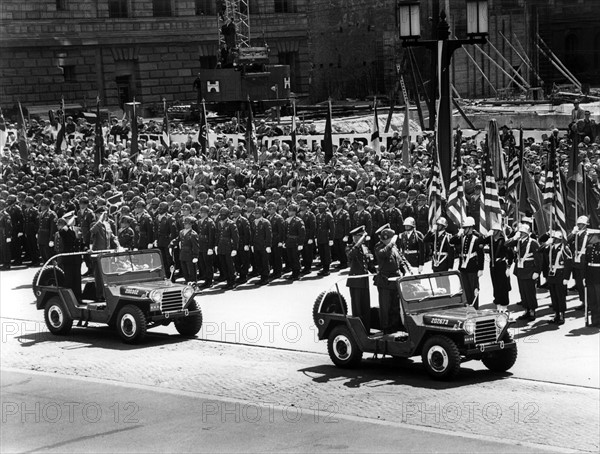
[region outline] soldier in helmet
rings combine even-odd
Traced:
[[[506,311],[509,304],[509,293],[511,289],[509,268],[513,261],[513,250],[506,247],[506,236],[503,228],[500,223],[496,223],[491,226],[491,231],[488,237],[485,241],[489,243],[490,267],[490,273],[494,295],[494,303],[497,309],[502,312]]]
[[[11,253],[12,231],[12,224],[10,215],[6,210],[6,201],[1,199],[0,200],[0,270],[10,270],[11,266]]]
[[[589,236],[588,231],[589,218],[583,215],[578,217],[576,221],[576,225],[573,229],[572,233],[568,236],[567,240],[569,247],[573,254],[573,262],[572,267],[573,277],[575,281],[575,285],[581,304],[575,309],[584,310],[584,301],[585,287],[583,283],[583,272],[585,260],[585,254]]]
[[[333,214],[335,230],[334,237],[334,243],[332,251],[332,256],[333,260],[339,260],[339,269],[344,269],[348,267],[346,252],[346,243],[347,243],[351,225],[349,212],[345,208],[345,201],[342,197],[335,200],[335,210]]]
[[[253,272],[260,276],[260,279],[256,285],[263,285],[268,283],[269,273],[269,256],[272,251],[272,233],[271,224],[263,215],[263,208],[259,206],[254,209],[253,216],[253,220],[251,224],[251,241],[254,257],[254,267]]]
[[[24,241],[26,250],[31,262],[31,266],[35,267],[39,265],[39,253],[36,236],[39,228],[39,214],[37,208],[34,207],[35,199],[31,196],[27,196],[24,203],[25,207],[23,211],[24,225]]]
[[[50,204],[50,200],[44,197],[40,202],[39,223],[39,227],[37,235],[38,246],[43,260],[45,262],[53,255],[52,250],[54,246],[54,238],[56,231],[56,222],[57,216],[55,212],[49,209]]]
[[[585,256],[584,278],[587,291],[587,309],[591,314],[591,325],[600,328],[600,230],[595,230],[594,232],[590,231]],[[586,312],[585,316],[587,321],[588,314]]]
[[[198,234],[194,231],[193,226],[195,219],[190,216],[186,216],[183,220],[183,227],[174,241],[179,242],[178,248],[180,252],[180,256],[179,256],[182,274],[185,282],[189,283],[197,281],[197,272],[196,267],[198,262],[199,250],[199,239]]]
[[[208,288],[212,286],[214,273],[213,266],[213,262],[215,255],[214,250],[216,242],[216,226],[214,221],[209,215],[209,207],[203,204],[199,209],[198,229],[199,239],[199,259],[200,277],[205,281],[201,287],[202,288]]]
[[[175,221],[172,215],[168,211],[169,206],[167,202],[160,202],[158,206],[158,211],[154,221],[154,234],[155,242],[154,246],[160,250],[167,275],[170,273],[170,268],[173,263],[171,255],[169,252],[169,246],[174,239],[176,238],[178,233],[176,227]]]
[[[238,274],[238,284],[246,283],[248,279],[248,273],[250,265],[250,257],[251,253],[250,249],[251,239],[251,229],[249,220],[244,216],[242,214],[242,208],[238,205],[234,205],[231,210],[232,214],[232,218],[236,224],[239,236],[239,245],[238,252],[234,260],[235,267]]]
[[[405,231],[400,234],[397,239],[399,249],[413,269],[412,272],[418,271],[418,273],[422,273],[425,258],[424,241],[424,235],[415,228],[415,220],[411,217],[407,217],[403,223]]]
[[[146,204],[141,200],[136,202],[134,213],[136,218],[135,229],[135,246],[138,250],[149,249],[153,247],[154,239],[154,230],[152,218],[146,209]]]
[[[17,196],[11,193],[6,200],[7,205],[6,210],[11,217],[12,229],[11,254],[15,266],[20,266],[22,263],[22,248],[23,226],[23,213],[21,208],[17,202]]]
[[[384,211],[386,223],[390,223],[390,228],[398,234],[403,230],[403,218],[402,213],[398,207],[396,207],[396,202],[397,200],[395,196],[391,195],[386,199],[387,209]]]
[[[448,223],[445,217],[440,217],[424,237],[424,242],[432,245],[432,272],[447,271],[453,268],[454,264],[454,249],[450,242],[452,235],[447,232]]]
[[[564,241],[562,231],[556,230],[551,233],[550,238],[539,248],[542,255],[542,264],[551,298],[552,307],[555,313],[554,318],[549,322],[559,325],[563,325],[565,321],[567,286],[572,264],[572,254],[569,248]]]
[[[352,276],[359,276],[374,271],[374,257],[364,244],[367,236],[364,226],[360,226],[350,232],[352,236],[353,244],[347,246],[347,254],[350,265],[350,270],[346,286],[349,288],[352,308],[352,315],[361,319],[367,333],[370,334],[370,298],[368,277],[362,277],[352,278]]]
[[[334,243],[334,237],[335,227],[333,217],[325,202],[320,202],[317,207],[318,211],[316,218],[316,238],[318,250],[321,262],[321,269],[317,275],[326,276],[330,274],[331,254],[331,248]]]
[[[306,231],[304,247],[302,251],[302,266],[301,275],[305,275],[310,274],[314,258],[316,231],[316,216],[309,208],[309,202],[305,199],[301,199],[299,206],[299,213],[298,215],[302,220],[305,226]]]
[[[451,243],[458,247],[459,255],[459,269],[461,274],[464,290],[468,303],[473,305],[477,309],[479,306],[479,279],[482,275],[484,266],[483,239],[477,230],[475,230],[475,221],[470,215],[463,220],[462,227],[456,235],[451,239]]]
[[[287,263],[289,263],[292,273],[287,279],[292,280],[298,280],[300,277],[300,254],[304,247],[304,243],[306,235],[306,231],[303,220],[297,216],[298,206],[292,203],[288,208],[288,217],[285,221],[286,232],[285,237],[285,246],[287,254]]]
[[[236,285],[235,280],[235,270],[234,259],[237,254],[239,246],[239,233],[235,222],[230,217],[230,210],[226,207],[221,207],[219,211],[218,219],[216,223],[216,252],[220,265],[219,269],[223,274],[220,278],[226,280],[227,284],[224,288],[225,290],[234,289]]]

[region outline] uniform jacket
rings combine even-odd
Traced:
[[[228,218],[224,220],[218,220],[216,223],[216,247],[217,245],[219,255],[229,255],[234,250],[238,251],[239,243],[239,236],[236,224],[233,220]]]
[[[90,228],[90,243],[92,247],[92,250],[103,250],[112,248],[116,246],[116,241],[111,229],[106,222],[97,222]]]
[[[485,240],[476,230],[471,233],[462,235],[456,235],[452,237],[451,242],[456,245],[459,259],[459,269],[464,272],[473,273],[484,269],[484,262],[483,243]]]
[[[383,209],[376,205],[372,206],[368,206],[366,211],[370,212],[372,225],[369,234],[373,234],[377,230],[386,223],[385,216]]]
[[[299,213],[299,217],[301,218],[304,223],[306,231],[306,241],[310,240],[314,240],[316,237],[316,217],[314,213],[307,209],[304,213]]]
[[[283,242],[285,238],[285,224],[282,216],[276,213],[272,215],[269,215],[267,218],[271,224],[272,234],[272,247],[277,247],[279,243]]]
[[[296,216],[286,219],[285,224],[286,228],[285,233],[285,247],[296,247],[304,244],[306,236],[306,230],[303,222],[301,218]]]
[[[198,258],[200,253],[199,244],[199,236],[192,228],[186,232],[182,229],[179,233],[177,241],[179,242],[179,248],[180,250],[179,257],[181,261],[192,261],[194,258]]]
[[[154,235],[157,242],[158,247],[168,247],[172,240],[177,237],[177,231],[174,218],[168,213],[162,216],[162,219],[159,214],[154,221]]]
[[[134,241],[134,230],[130,227],[125,227],[127,228],[119,229],[117,237],[120,246],[128,250],[132,250],[135,246]],[[144,246],[147,247],[147,244]]]
[[[563,280],[569,279],[573,263],[573,257],[569,247],[560,243],[554,243],[552,244],[544,244],[539,250],[542,257],[542,269],[546,278],[548,283],[555,284],[562,284]]]
[[[53,241],[54,235],[56,232],[56,221],[57,217],[55,212],[49,209],[41,213],[40,211],[39,218],[38,243],[42,245],[47,245],[51,241]]]
[[[396,207],[392,207],[384,211],[385,217],[385,222],[390,224],[390,228],[396,233],[399,234],[403,229],[403,219],[402,212]]]
[[[137,248],[141,250],[147,248],[149,244],[154,242],[154,228],[152,219],[147,211],[143,211],[137,218],[135,229],[135,233]]]
[[[23,210],[24,220],[24,232],[27,237],[34,237],[38,233],[39,225],[39,215],[38,210],[34,207],[27,208],[27,207]]]
[[[273,244],[272,239],[272,231],[271,224],[268,219],[262,217],[259,219],[255,219],[251,225],[252,243],[255,252],[258,251],[264,251],[268,246],[269,248]]]
[[[2,210],[4,211],[0,211],[0,246],[6,246],[6,239],[12,238],[12,224],[10,216],[6,210]]]
[[[374,263],[374,257],[363,243],[358,245],[354,244],[347,247],[346,250],[349,266],[349,276],[353,276],[366,274],[375,270]],[[369,286],[368,277],[360,278],[348,279],[346,285],[347,287],[354,288],[368,288]]]
[[[519,279],[533,279],[532,274],[541,272],[542,262],[539,252],[540,246],[536,239],[529,237],[524,240],[518,239],[507,240],[506,247],[514,247],[515,251],[515,260],[514,275]],[[529,243],[529,251],[527,251],[528,245]]]
[[[453,268],[455,256],[454,251],[454,247],[451,242],[452,235],[445,231],[441,232],[437,231],[436,232],[430,231],[424,236],[424,243],[430,243],[432,248],[432,265],[433,271],[446,271]]]
[[[352,223],[351,228],[352,230],[364,224],[367,235],[372,236],[373,232],[372,223],[372,218],[370,213],[366,209],[361,211],[356,211],[352,219]]]
[[[239,245],[240,249],[251,244],[251,229],[249,220],[245,216],[239,215],[235,220],[236,226],[238,230],[239,238]]]
[[[205,219],[198,220],[198,226],[199,244],[200,252],[206,253],[210,249],[214,249],[216,242],[216,227],[215,223],[213,219],[207,216]]]
[[[91,209],[87,208],[84,210],[78,210],[76,220],[76,225],[80,228],[81,234],[81,239],[84,245],[90,245],[90,229],[95,220],[94,214]]]
[[[404,269],[400,252],[395,243],[391,241],[386,245],[380,241],[375,246],[375,253],[378,269],[378,273],[375,279],[375,285],[378,287],[390,289],[394,289],[396,284],[388,280],[389,277],[400,276],[400,274]]]
[[[333,212],[334,224],[335,228],[334,239],[341,239],[349,235],[351,223],[349,213],[345,209],[341,209],[341,210]]]
[[[424,237],[422,233],[415,229],[411,229],[410,231],[405,231],[400,234],[397,241],[398,248],[413,267],[423,266],[425,260]]]
[[[12,234],[15,239],[19,233],[24,233],[24,219],[22,210],[20,206],[15,203],[11,204],[6,209],[11,218],[12,226]]]
[[[335,227],[333,217],[331,213],[327,211],[323,213],[318,213],[316,216],[316,239],[318,244],[323,244],[329,241],[334,239]]]
[[[569,247],[573,254],[573,268],[577,269],[581,269],[584,267],[585,259],[584,254],[586,253],[588,233],[586,228],[585,230],[570,234],[567,239]]]
[[[587,284],[593,283],[597,286],[600,282],[600,242],[590,245],[586,246],[586,252],[584,264],[584,275]]]

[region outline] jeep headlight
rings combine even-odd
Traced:
[[[162,292],[158,290],[154,289],[156,290],[152,290],[149,294],[149,297],[152,302],[158,304],[160,304],[162,300]]]
[[[474,334],[475,330],[476,323],[475,320],[471,319],[467,320],[466,320],[463,325],[463,328],[466,333],[470,335]]]
[[[507,325],[508,321],[508,316],[507,318],[506,314],[500,314],[496,319],[496,326],[500,329],[502,329]]]
[[[194,293],[194,291],[193,287],[189,286],[187,286],[183,289],[182,294],[184,301],[186,301],[190,299]]]

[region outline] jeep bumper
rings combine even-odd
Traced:
[[[148,321],[157,322],[161,322],[167,320],[172,320],[184,317],[200,314],[202,312],[199,310],[190,310],[184,309],[179,311],[166,312],[158,314],[152,314],[148,317]]]
[[[516,348],[516,344],[514,341],[506,343],[502,341],[493,343],[477,345],[475,346],[469,346],[464,353],[465,356],[469,358],[476,357],[486,353],[496,351],[509,349]]]

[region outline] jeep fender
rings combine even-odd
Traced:
[[[336,326],[341,324],[348,325],[346,316],[339,314],[321,314],[317,321],[318,332],[318,336],[319,340],[329,339],[328,338],[331,331]],[[320,324],[321,319],[324,323]]]
[[[107,322],[109,325],[115,323],[117,318],[118,314],[123,307],[127,305],[133,305],[139,307],[143,312],[145,317],[148,318],[148,305],[147,300],[131,299],[126,299],[120,298],[111,310],[111,314]]]

